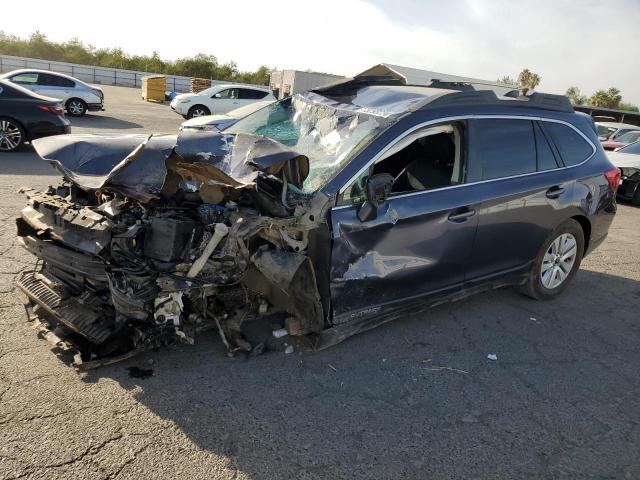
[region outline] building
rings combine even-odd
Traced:
[[[621,110],[590,106],[586,105],[574,105],[574,110],[586,113],[593,117],[595,121],[604,121],[617,122],[631,124],[640,126],[640,112],[636,112],[625,110]]]
[[[270,81],[270,87],[277,99],[286,97],[300,92],[307,91],[320,86],[340,80],[344,79],[345,77],[337,75],[316,72],[292,70],[275,70],[271,72]]]
[[[385,63],[381,63],[370,68],[358,74],[354,77],[371,76],[389,76],[394,78],[406,85],[423,86],[431,86],[435,83],[441,82],[452,83],[462,83],[480,86],[485,86],[495,90],[499,94],[503,94],[518,88],[515,86],[495,81],[491,81],[447,74],[425,70],[389,64]]]
[[[395,78],[405,85],[424,86],[431,86],[439,82],[462,83],[493,89],[498,94],[504,94],[517,88],[512,85],[497,82],[447,74],[383,63],[374,66],[354,76],[354,78],[366,76],[383,76]],[[270,86],[277,98],[281,98],[342,80],[346,79],[346,77],[330,74],[315,72],[292,70],[271,71]]]

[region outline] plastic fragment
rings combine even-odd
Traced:
[[[272,335],[276,338],[281,338],[289,334],[288,333],[286,329],[287,328],[279,328],[281,329],[274,330],[272,333]]]
[[[491,353],[487,355],[488,360],[497,361],[497,354],[493,353]]]

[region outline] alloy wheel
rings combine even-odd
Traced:
[[[545,254],[541,265],[540,276],[542,284],[546,289],[554,289],[560,286],[566,279],[569,275],[575,263],[577,251],[577,242],[575,237],[569,233],[564,233],[551,242],[550,246]]]
[[[22,133],[19,127],[14,123],[8,120],[0,120],[0,151],[11,151],[18,147],[22,142]]]
[[[82,115],[84,112],[84,106],[81,102],[77,101],[70,101],[67,107],[70,114],[76,116]]]
[[[192,117],[197,117],[206,116],[207,114],[204,110],[200,109],[194,109],[192,113]]]

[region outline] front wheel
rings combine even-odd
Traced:
[[[211,114],[209,109],[205,106],[201,105],[196,105],[192,107],[191,107],[188,112],[187,117],[189,119],[196,117],[206,116]]]
[[[12,119],[0,117],[0,151],[6,152],[13,151],[20,147],[25,142],[26,138],[25,132],[21,125]]]
[[[520,287],[521,292],[530,297],[540,300],[548,300],[556,297],[565,289],[579,268],[584,252],[584,235],[581,225],[573,219],[569,219],[553,231],[544,243],[539,252],[533,265],[526,283]]]
[[[83,100],[74,98],[67,101],[66,106],[66,110],[68,114],[75,117],[79,117],[85,115],[88,109],[87,104]]]

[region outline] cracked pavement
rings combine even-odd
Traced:
[[[640,324],[640,209],[622,204],[606,242],[583,262],[582,269],[561,298],[551,302],[536,302],[509,290],[500,290],[441,307],[377,328],[323,352],[287,355],[273,353],[249,359],[227,357],[219,338],[213,332],[200,337],[196,345],[158,351],[81,375],[60,362],[26,321],[21,296],[12,285],[18,273],[34,265],[34,258],[15,245],[14,215],[24,205],[24,196],[14,193],[20,185],[46,186],[57,177],[28,150],[13,155],[0,154],[0,432],[0,479],[175,479],[354,479],[411,478],[521,479],[640,479]],[[148,121],[180,122],[178,116],[152,106]],[[130,379],[126,368],[132,366],[155,369],[150,379]],[[497,353],[497,361],[487,360],[488,353]]]

